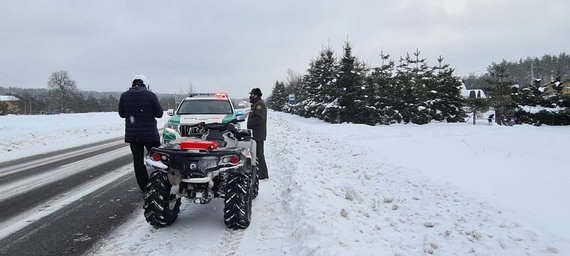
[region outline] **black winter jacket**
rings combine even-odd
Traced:
[[[163,115],[163,110],[156,95],[152,92],[148,91],[145,86],[133,86],[127,91],[121,94],[119,101],[118,110],[120,117],[125,118],[125,142],[130,143],[158,143],[160,139],[157,127],[157,122],[155,118],[161,118]]]

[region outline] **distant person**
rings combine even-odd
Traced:
[[[491,125],[494,117],[494,114],[492,114],[488,116],[488,121],[489,125]]]
[[[263,94],[259,88],[255,88],[251,90],[249,98],[251,103],[252,103],[251,110],[248,115],[247,128],[253,130],[253,137],[257,145],[256,150],[257,165],[259,170],[259,178],[260,180],[268,178],[268,171],[265,159],[264,152],[264,141],[266,140],[267,128],[267,110],[266,106],[264,102],[261,98]]]
[[[119,100],[118,111],[121,118],[125,118],[125,142],[130,143],[130,148],[132,153],[134,169],[137,182],[140,189],[144,193],[149,176],[144,162],[145,150],[149,151],[152,147],[156,147],[160,146],[160,139],[157,127],[157,122],[155,118],[161,118],[163,115],[163,110],[156,95],[147,89],[148,81],[143,75],[135,75],[132,82],[132,87],[121,95]]]

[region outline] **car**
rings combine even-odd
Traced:
[[[191,93],[186,98],[181,101],[176,110],[172,109],[167,109],[167,115],[171,116],[165,125],[161,138],[161,143],[164,144],[176,141],[180,138],[188,135],[196,124],[203,123],[228,123],[234,120],[241,121],[245,120],[245,115],[244,111],[236,111],[230,98],[226,92],[213,92],[211,93]]]

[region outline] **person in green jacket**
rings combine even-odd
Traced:
[[[262,94],[261,90],[259,88],[255,88],[251,90],[249,98],[251,103],[252,103],[251,110],[248,117],[247,126],[248,129],[252,129],[253,133],[253,137],[257,145],[256,150],[257,165],[259,170],[259,179],[268,179],[268,171],[265,159],[264,152],[264,141],[266,140],[267,130],[267,110],[266,106],[264,102],[261,98]]]

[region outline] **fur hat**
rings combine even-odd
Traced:
[[[261,97],[262,95],[262,93],[260,89],[258,88],[253,88],[250,93],[251,94],[257,95],[257,96]]]

